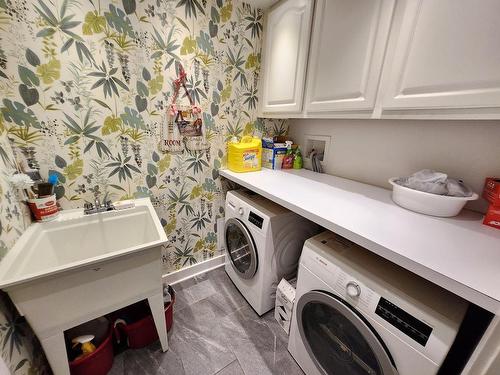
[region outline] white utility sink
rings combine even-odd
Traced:
[[[161,261],[161,249],[168,239],[148,198],[135,200],[135,208],[84,215],[83,210],[62,211],[57,219],[50,222],[32,224],[0,263],[0,288],[7,292],[20,312],[27,320],[40,340],[55,374],[69,374],[63,331],[87,321],[143,299],[148,299],[164,351],[168,350],[163,304]]]

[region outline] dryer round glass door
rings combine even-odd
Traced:
[[[297,303],[297,322],[301,338],[310,356],[320,372],[324,374],[365,375],[397,375],[392,359],[385,346],[374,330],[362,316],[345,302],[339,298],[328,293],[319,291],[312,291],[303,295]]]
[[[245,279],[250,279],[256,274],[258,260],[255,245],[252,236],[244,224],[239,219],[231,218],[226,221],[225,228],[225,239],[226,247],[232,266],[239,276]]]

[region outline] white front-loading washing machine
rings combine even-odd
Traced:
[[[276,288],[281,278],[294,276],[297,271],[299,257],[305,240],[319,232],[321,227],[273,202],[249,190],[243,189],[228,192],[226,197],[224,234],[226,253],[225,270],[235,285],[256,312],[260,315],[274,308]]]
[[[348,375],[374,374],[393,375],[423,375],[436,374],[444,360],[456,336],[468,306],[466,301],[331,232],[324,232],[306,241],[300,260],[295,301],[288,347],[289,351],[307,375],[329,374]]]

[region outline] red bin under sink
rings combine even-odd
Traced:
[[[112,368],[114,358],[112,337],[113,335],[113,329],[110,327],[108,335],[102,343],[97,347],[95,351],[84,357],[69,362],[70,371],[71,375],[106,375]]]
[[[149,306],[148,302],[144,300],[119,310],[112,314],[114,318],[115,334],[118,342],[126,339],[128,348],[136,349],[147,346],[159,339],[151,312]],[[169,285],[169,290],[172,300],[165,305],[165,316],[167,331],[171,329],[173,322],[173,306],[175,302],[175,292]]]

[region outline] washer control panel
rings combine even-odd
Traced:
[[[347,302],[361,310],[368,312],[374,311],[378,300],[380,296],[367,286],[360,281],[356,279],[351,275],[338,268],[336,281],[333,287],[338,294],[345,298]]]
[[[361,310],[363,310],[368,313],[373,313],[377,305],[380,296],[370,288],[335,264],[317,253],[312,256],[303,256],[300,262],[310,269],[314,269],[314,273],[321,279],[329,284],[332,289],[340,296],[344,298],[347,302]]]
[[[358,283],[354,281],[349,281],[346,285],[346,292],[349,297],[354,298],[359,297],[361,293],[361,289]]]
[[[430,326],[418,319],[408,313],[393,303],[382,297],[381,297],[374,312],[379,316],[423,346],[425,346],[433,330]]]
[[[248,221],[260,229],[262,229],[264,219],[258,215],[251,211],[250,211],[248,219]]]

